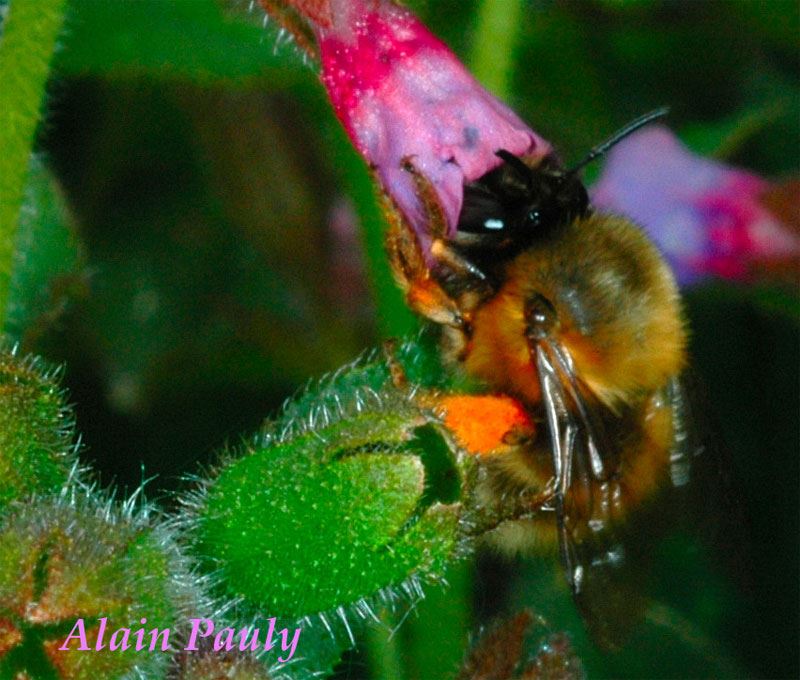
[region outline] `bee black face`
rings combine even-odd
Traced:
[[[555,160],[549,157],[545,159],[535,168],[529,167],[518,157],[503,149],[496,154],[505,162],[474,182],[467,184],[464,191],[464,201],[458,225],[458,232],[494,236],[501,240],[525,240],[540,234],[546,234],[553,228],[585,215],[588,210],[588,196],[585,188],[574,172],[565,172]]]
[[[464,200],[456,232],[468,236],[467,247],[479,246],[513,251],[525,246],[532,238],[550,233],[553,228],[563,225],[586,215],[589,209],[587,191],[578,177],[578,170],[604,154],[617,143],[643,126],[666,115],[669,109],[661,107],[636,119],[615,133],[612,137],[592,149],[583,160],[566,172],[552,156],[545,157],[536,167],[530,167],[519,157],[505,150],[495,152],[505,163],[464,187]],[[478,243],[469,238],[470,234],[477,236]]]

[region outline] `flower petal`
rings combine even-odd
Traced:
[[[446,236],[455,232],[462,201],[464,184],[478,178],[501,163],[494,153],[501,148],[518,155],[547,155],[551,147],[478,83],[443,42],[430,33],[412,13],[389,2],[370,3],[360,0],[348,2],[332,2],[333,26],[329,29],[317,28],[322,64],[322,78],[337,114],[359,152],[374,169],[385,191],[389,194],[418,235],[426,252],[431,230],[430,216],[418,197],[413,175],[402,168],[408,160],[432,187],[444,215]]]
[[[757,268],[771,262],[796,259],[800,254],[800,237],[767,208],[763,198],[773,187],[768,181],[752,173],[692,153],[664,126],[651,126],[620,142],[610,153],[601,177],[591,191],[592,201],[597,209],[626,215],[642,226],[661,249],[673,267],[679,282],[684,286],[709,275],[738,280],[748,280]]]

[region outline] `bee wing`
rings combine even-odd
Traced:
[[[717,556],[717,561],[730,580],[744,592],[751,592],[755,581],[749,534],[750,529],[742,502],[742,493],[736,486],[733,474],[735,466],[729,451],[721,442],[718,428],[708,408],[709,399],[701,380],[690,369],[678,378],[673,378],[664,391],[664,396],[671,409],[674,431],[670,457],[670,478],[673,489],[683,507],[683,515],[675,521],[683,521],[689,534],[694,536]]]
[[[575,601],[595,640],[604,647],[615,648],[623,641],[632,624],[640,618],[644,603],[626,554],[626,544],[618,526],[620,491],[616,478],[618,460],[615,448],[610,445],[601,421],[588,403],[575,376],[569,354],[555,343],[545,340],[536,344],[536,361],[551,442],[556,486],[553,505],[556,514],[560,559]]]
[[[671,379],[664,391],[664,397],[670,406],[674,431],[672,448],[670,454],[670,477],[672,485],[677,488],[682,488],[689,484],[696,473],[696,457],[705,456],[710,443],[715,439],[709,432],[710,424],[700,422],[697,403],[700,399],[697,395],[699,388],[694,377],[688,373],[678,378]]]
[[[551,339],[542,339],[533,346],[550,437],[556,486],[551,504],[556,516],[560,557],[574,599],[592,637],[599,646],[609,649],[619,648],[629,637],[632,629],[644,618],[653,590],[653,551],[665,532],[677,530],[695,538],[726,562],[721,567],[746,591],[752,580],[745,538],[746,523],[729,475],[732,466],[719,446],[701,403],[702,391],[689,373],[672,379],[652,398],[669,410],[673,430],[668,445],[669,463],[665,482],[650,504],[623,518],[622,494],[619,480],[619,445],[606,431],[600,409],[576,377],[568,351]]]

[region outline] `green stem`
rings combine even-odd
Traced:
[[[384,246],[384,233],[386,225],[378,207],[372,180],[365,175],[360,177],[353,173],[350,194],[356,201],[362,226],[361,234],[378,318],[378,329],[382,337],[403,337],[412,333],[417,326],[416,320],[408,308],[389,268],[388,259]]]
[[[12,270],[17,227],[29,162],[51,60],[64,16],[66,0],[11,0],[0,37],[0,328],[4,327]]]
[[[481,83],[498,97],[505,99],[509,96],[511,77],[513,73],[514,53],[520,31],[523,0],[483,0],[478,10],[477,23],[472,51],[471,65],[474,74]]]
[[[377,201],[374,184],[363,161],[354,150],[335,120],[330,115],[328,124],[332,126],[327,135],[332,152],[339,161],[342,180],[355,204],[361,225],[361,237],[366,260],[366,266],[378,319],[378,331],[382,337],[401,337],[411,334],[418,326],[418,322],[407,306],[400,291],[393,278],[384,246],[384,233],[386,226]]]
[[[406,676],[404,672],[401,657],[401,653],[398,643],[398,637],[391,632],[398,626],[397,615],[384,611],[379,614],[381,623],[368,626],[364,643],[371,677],[383,680],[404,680]]]
[[[708,663],[715,667],[715,677],[725,677],[736,678],[745,676],[743,670],[719,648],[719,646],[689,620],[674,609],[666,605],[652,601],[646,613],[646,617],[649,622],[663,628],[687,647],[695,652]]]

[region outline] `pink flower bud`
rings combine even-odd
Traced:
[[[358,151],[373,168],[383,188],[415,230],[426,253],[430,237],[430,217],[417,195],[412,174],[402,168],[406,160],[430,183],[446,221],[446,235],[454,234],[462,204],[464,183],[475,180],[501,163],[494,153],[501,148],[518,155],[546,155],[551,147],[478,83],[443,42],[436,38],[412,13],[387,1],[331,0],[329,26],[314,25],[320,47],[322,78],[337,114]]]
[[[593,203],[598,209],[626,215],[642,226],[661,249],[671,264],[681,285],[691,283],[703,277],[714,276],[736,280],[747,280],[755,271],[777,263],[796,262],[800,252],[800,235],[793,231],[772,211],[765,206],[764,196],[773,188],[770,183],[754,174],[692,153],[665,127],[651,126],[620,142],[610,153],[603,173],[591,192]]]

